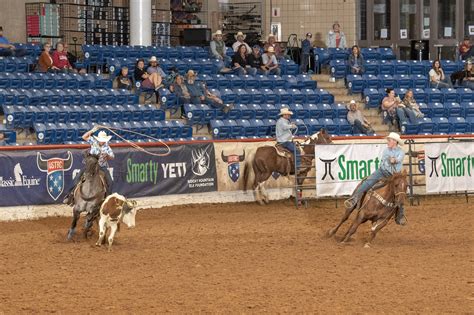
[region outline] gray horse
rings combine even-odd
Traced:
[[[84,237],[87,238],[87,235],[94,221],[98,216],[100,206],[106,197],[106,182],[103,174],[101,174],[97,155],[92,155],[87,152],[85,159],[85,169],[82,180],[74,190],[74,195],[73,218],[70,229],[69,229],[67,238],[71,240],[75,233],[77,222],[82,212],[87,212],[86,219],[84,226]]]

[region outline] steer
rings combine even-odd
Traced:
[[[110,233],[108,237],[108,248],[110,252],[114,237],[114,236],[119,226],[120,220],[130,228],[135,226],[136,209],[134,209],[137,203],[133,200],[128,200],[120,194],[115,193],[108,196],[101,205],[100,212],[99,229],[100,229],[98,242],[96,242],[96,246],[101,246],[107,231],[108,227],[110,227]]]

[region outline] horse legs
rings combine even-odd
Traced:
[[[341,220],[337,226],[331,229],[327,232],[327,236],[330,237],[334,236],[335,234],[344,222],[349,218],[351,214],[354,209],[353,208],[351,209],[346,209],[344,214]]]
[[[110,224],[111,230],[108,239],[108,249],[110,252],[112,248],[112,244],[113,242],[114,236],[117,230],[117,222],[113,222]]]
[[[350,238],[356,231],[360,224],[361,224],[367,221],[366,217],[365,219],[363,211],[359,211],[358,215],[357,216],[354,220],[350,227],[344,236],[343,240],[340,242],[343,243],[347,242]]]
[[[394,214],[396,212],[392,212],[392,213],[387,216],[389,217],[384,218],[381,223],[375,222],[371,229],[371,233],[364,247],[369,248],[370,246],[370,244],[373,240],[378,232],[379,231],[388,224],[388,223]]]
[[[96,242],[96,246],[101,246],[104,240],[106,233],[106,228],[107,230],[106,223],[106,218],[104,217],[99,220],[99,231],[100,229],[98,241]]]
[[[71,240],[75,233],[75,229],[77,225],[77,222],[80,216],[80,212],[75,210],[73,210],[73,218],[70,229],[69,229],[67,237],[68,240]]]
[[[264,203],[268,204],[269,203],[269,199],[268,194],[264,186],[264,182],[263,181],[260,185],[263,197],[263,199]]]

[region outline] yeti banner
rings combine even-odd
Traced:
[[[466,142],[464,143],[425,143],[425,163],[426,191],[429,193],[446,192],[463,191],[474,191],[474,142]]]
[[[210,144],[199,144],[172,146],[170,154],[166,156],[156,156],[127,148],[114,148],[115,158],[109,162],[109,170],[114,182],[113,190],[128,197],[137,197],[157,195],[195,193],[217,191],[217,184],[214,145]],[[69,150],[21,151],[0,152],[0,207],[5,206],[30,205],[61,203],[67,193],[73,185],[74,180],[84,166],[83,162],[83,150],[73,149]],[[167,153],[166,149],[162,147],[155,147],[146,149],[154,153]]]
[[[316,174],[316,193],[318,197],[327,196],[337,196],[350,195],[358,184],[363,178],[368,176],[378,168],[383,151],[386,146],[385,144],[358,144],[340,145],[333,144],[329,145],[317,145],[315,148]]]

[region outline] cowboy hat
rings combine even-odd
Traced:
[[[267,49],[267,52],[271,53],[275,53],[275,51],[273,47],[271,46],[270,45]]]
[[[244,37],[243,38],[244,41],[246,37],[246,35],[242,33],[244,32],[239,31],[235,36],[234,34],[234,38],[237,40],[238,37],[240,36]]]
[[[292,113],[288,108],[284,107],[285,108],[281,108],[280,111],[279,116],[286,115],[293,115],[293,111]]]
[[[276,36],[272,33],[270,33],[267,37],[267,42],[270,37],[276,38],[274,37]]]
[[[108,136],[105,131],[100,131],[98,134],[98,136],[94,136],[95,139],[99,142],[108,142],[112,137],[113,136]]]
[[[187,77],[193,77],[197,76],[197,73],[192,70],[188,70],[188,72],[186,74]]]
[[[157,58],[154,56],[152,56],[149,60],[149,62],[158,62]]]
[[[394,132],[392,132],[385,138],[390,139],[392,139],[398,142],[399,145],[403,145],[403,140],[401,139],[399,134]]]
[[[217,30],[216,32],[211,35],[213,36],[220,35],[224,35],[223,34],[221,30]]]

